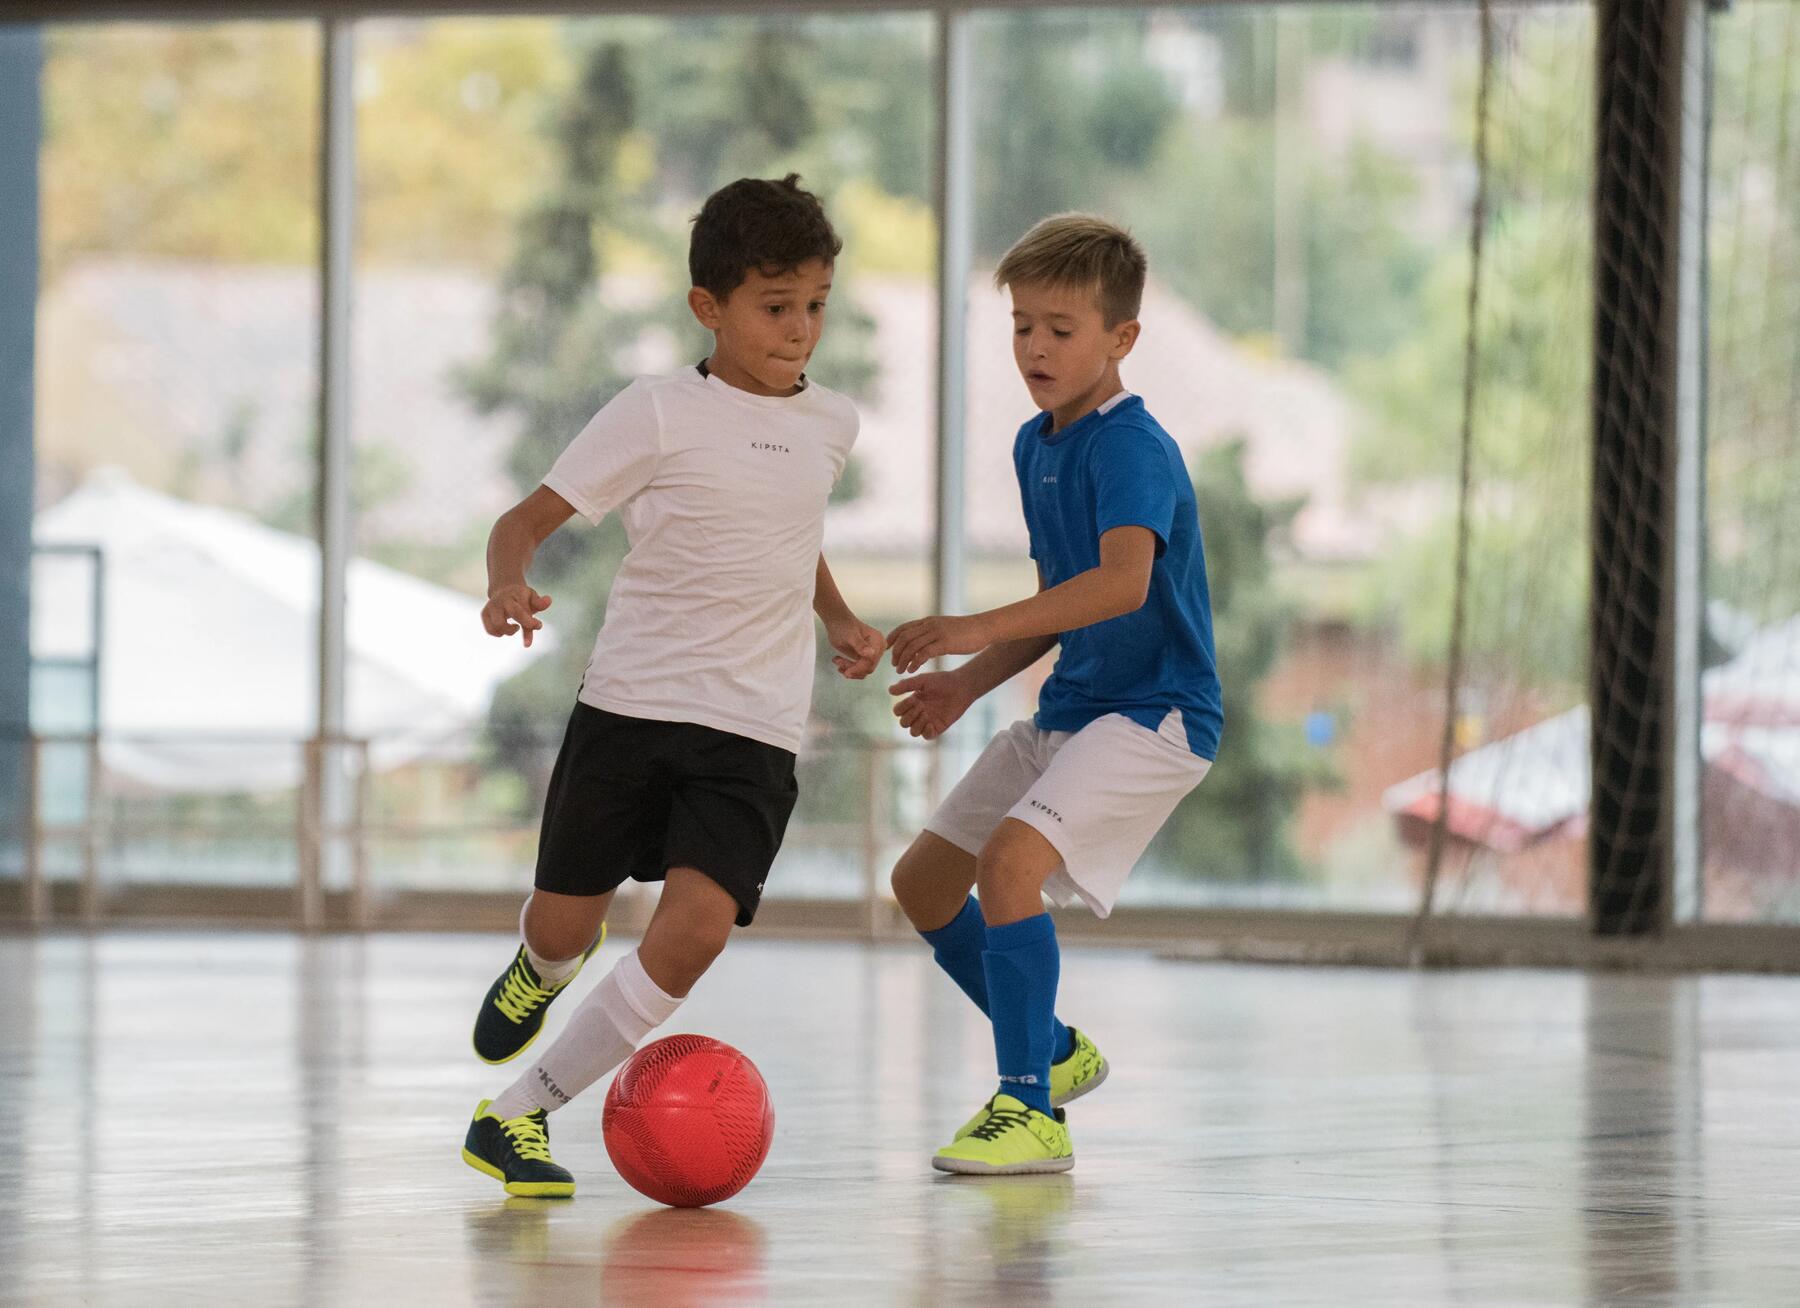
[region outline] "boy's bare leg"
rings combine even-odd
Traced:
[[[574,896],[537,890],[527,900],[520,917],[521,946],[514,950],[512,961],[490,987],[477,1013],[472,1040],[475,1053],[486,1062],[497,1064],[511,1061],[537,1040],[552,1002],[575,978],[602,937],[606,914],[613,897],[612,892],[591,896]]]
[[[978,858],[930,831],[922,832],[898,861],[890,880],[897,901],[915,929],[923,933],[936,932],[952,922],[962,911],[977,880]]]
[[[921,833],[898,862],[891,877],[896,899],[912,924],[933,949],[935,961],[984,1014],[990,1013],[983,955],[987,946],[987,926],[998,924],[992,916],[1001,904],[1016,915],[1000,920],[1005,923],[1042,911],[1039,895],[1044,880],[1056,869],[1059,855],[1043,869],[1036,882],[1038,890],[1026,893],[1030,875],[1018,879],[1011,851],[1019,838],[1006,830],[1017,826],[1050,849],[1048,842],[1025,824],[1008,819],[981,855],[988,860],[988,879],[995,889],[984,889],[979,906],[969,895],[982,877],[982,860],[930,831]],[[1075,1050],[1075,1037],[1061,1021],[1052,1017],[1052,1051],[1059,1063]],[[989,906],[988,893],[999,895],[995,908]],[[1032,905],[1027,912],[1016,911],[1027,900]]]
[[[1063,861],[1060,853],[1037,829],[1026,823],[1010,817],[1003,820],[983,848],[977,862],[977,881],[983,915],[989,928],[1015,923],[1045,913],[1042,896],[1044,884]]]
[[[540,1108],[550,1112],[561,1107],[626,1060],[649,1033],[671,1017],[693,985],[723,949],[739,911],[735,900],[713,881],[691,867],[669,869],[662,896],[639,948],[621,958],[574,1011],[565,1030],[517,1081],[493,1101],[492,1113],[505,1119]]]
[[[717,883],[695,868],[677,867],[668,870],[661,898],[636,953],[646,973],[666,994],[683,999],[725,947],[739,910],[736,900]]]
[[[566,895],[539,889],[532,892],[521,915],[521,936],[529,958],[542,977],[552,982],[562,979],[558,973],[574,970],[576,961],[592,946],[605,921],[614,895],[612,891],[592,896]]]

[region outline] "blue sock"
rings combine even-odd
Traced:
[[[969,896],[955,919],[940,929],[918,933],[933,949],[935,961],[985,1015],[989,1015],[988,990],[982,955],[987,946],[987,929],[976,898]],[[1052,1061],[1062,1062],[1073,1052],[1074,1039],[1066,1026],[1052,1015]]]
[[[1044,912],[1021,921],[989,929],[983,959],[1002,1091],[1045,1113],[1051,1113],[1049,1078],[1052,1050],[1051,1030],[1059,971],[1059,950],[1051,917]]]

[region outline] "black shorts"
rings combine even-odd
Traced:
[[[715,881],[738,902],[738,926],[750,925],[798,795],[793,752],[703,725],[628,717],[576,703],[549,785],[541,831],[535,883],[540,890],[571,895],[596,895],[615,889],[626,880],[661,881],[670,867],[691,866]]]

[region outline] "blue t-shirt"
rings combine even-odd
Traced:
[[[1035,723],[1043,731],[1077,731],[1106,714],[1118,713],[1156,732],[1171,708],[1181,710],[1190,749],[1202,758],[1215,759],[1223,723],[1221,688],[1216,669],[1210,603],[1196,502],[1180,449],[1133,394],[1051,433],[1051,414],[1043,412],[1020,428],[1013,451],[1032,550],[1047,589],[1100,565],[1100,536],[1120,526],[1142,526],[1157,534],[1157,546],[1146,603],[1136,611],[1060,635],[1061,651],[1053,672],[1042,687]]]

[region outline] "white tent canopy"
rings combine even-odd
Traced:
[[[93,475],[69,497],[36,515],[36,544],[97,547],[104,561],[99,721],[107,770],[156,789],[219,792],[261,791],[295,786],[302,771],[301,742],[315,733],[319,548],[310,540],[272,529],[240,513],[181,501],[141,487],[114,469]],[[531,656],[517,641],[489,638],[479,624],[479,600],[358,558],[348,568],[347,730],[372,741],[371,766],[385,770],[424,756],[466,750],[469,729],[482,718],[496,688]],[[66,657],[90,642],[92,596],[80,585],[34,585],[32,624],[34,654]]]

